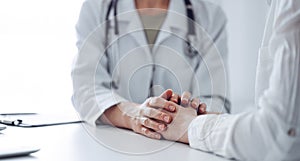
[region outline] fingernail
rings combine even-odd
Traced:
[[[188,101],[188,99],[184,98],[182,99],[182,103],[186,104]]]
[[[200,108],[200,110],[202,113],[206,111],[205,110],[204,108]]]
[[[173,106],[169,106],[169,109],[172,111],[176,110],[175,109],[175,107]]]
[[[160,130],[164,130],[165,128],[166,127],[162,124],[160,124],[159,127]]]
[[[167,123],[168,122],[170,121],[170,117],[169,116],[165,116],[164,119]]]

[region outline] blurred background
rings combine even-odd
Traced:
[[[0,113],[11,112],[24,112],[53,113],[57,112],[68,113],[74,112],[71,102],[72,89],[71,74],[72,61],[77,51],[75,44],[76,40],[75,30],[75,26],[83,0],[14,0],[4,1],[0,1]],[[232,109],[233,113],[249,110],[253,109],[255,76],[258,49],[261,42],[268,6],[264,0],[208,0],[221,5],[228,17],[228,35],[229,57],[230,97],[233,106]]]
[[[250,110],[254,109],[255,78],[256,68],[257,62],[258,50],[261,45],[265,22],[266,20],[269,7],[266,1],[267,0],[215,0],[215,2],[219,3],[222,7],[226,14],[228,19],[228,25],[227,27],[228,31],[229,63],[230,97],[233,106],[231,111],[234,113]]]

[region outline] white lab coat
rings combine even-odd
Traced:
[[[189,127],[188,136],[191,147],[215,153],[230,158],[234,158],[242,160],[265,160],[269,161],[286,160],[300,161],[300,93],[300,0],[272,0],[271,8],[265,30],[264,38],[262,46],[260,50],[257,71],[256,89],[257,111],[244,113],[235,115],[210,115],[200,116],[193,120]]]
[[[181,93],[184,91],[190,91],[194,96],[207,95],[220,95],[227,98],[227,79],[226,74],[227,44],[225,27],[226,25],[226,19],[221,9],[214,4],[202,1],[192,1],[197,23],[196,30],[197,36],[191,37],[193,46],[200,51],[202,58],[202,62],[198,56],[190,57],[185,54],[187,52],[185,40],[188,31],[187,26],[186,9],[183,1],[171,0],[167,16],[155,43],[152,52],[149,49],[143,28],[134,5],[134,1],[121,0],[118,4],[118,23],[120,32],[118,36],[114,34],[113,10],[110,15],[111,20],[109,27],[107,55],[105,53],[105,17],[109,0],[86,0],[83,4],[78,22],[76,27],[78,36],[78,40],[77,45],[79,49],[79,53],[75,60],[72,72],[73,86],[74,90],[73,97],[73,104],[84,120],[94,124],[104,111],[110,107],[124,101],[130,101],[138,103],[142,103],[150,96],[158,95],[166,89],[172,89],[177,93]],[[217,98],[207,103],[212,110],[223,112],[223,101]],[[212,109],[217,106],[220,109]]]

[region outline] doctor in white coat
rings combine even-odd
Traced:
[[[256,90],[256,102],[257,110],[254,112],[249,112],[233,115],[226,114],[216,115],[203,115],[196,117],[195,111],[188,108],[182,108],[178,107],[178,112],[174,114],[178,120],[163,133],[163,136],[172,140],[178,139],[178,133],[185,133],[179,141],[187,143],[192,147],[201,150],[215,153],[229,158],[233,158],[243,160],[272,161],[283,160],[300,161],[300,0],[273,0],[265,30],[262,46],[259,53],[259,57],[257,69]]]
[[[202,99],[206,102],[210,111],[227,112],[223,106],[227,96],[226,60],[227,56],[226,29],[226,19],[221,9],[217,6],[209,2],[194,0],[190,1],[184,0],[112,0],[86,0],[83,4],[78,22],[76,27],[78,38],[77,44],[79,52],[75,60],[72,72],[73,86],[73,104],[84,120],[94,125],[105,123],[119,127],[131,129],[149,137],[159,139],[161,135],[154,131],[162,131],[166,129],[166,124],[172,122],[172,117],[166,113],[149,106],[149,102],[155,102],[157,96],[166,89],[172,89],[177,93],[188,91],[185,95],[199,98],[192,100],[195,107],[200,105],[199,96],[210,95],[212,99]],[[148,29],[157,30],[155,42],[150,43]],[[157,28],[147,24],[147,16],[154,22],[159,24]],[[196,25],[189,26],[190,18],[190,10],[193,14]],[[164,108],[172,111],[175,105],[171,103]],[[195,28],[195,32],[189,35],[191,28]],[[180,100],[186,103],[187,100]]]

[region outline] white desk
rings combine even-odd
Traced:
[[[102,126],[95,128],[90,127],[84,124],[73,124],[69,125],[64,125],[47,127],[33,128],[25,128],[9,127],[0,134],[0,146],[7,144],[15,144],[20,143],[28,145],[35,145],[41,148],[41,151],[35,153],[30,156],[5,159],[2,161],[34,161],[38,160],[45,161],[114,161],[157,161],[161,160],[164,161],[168,160],[177,161],[194,161],[204,160],[221,161],[225,159],[211,154],[192,149],[188,145],[161,140],[153,140],[127,130],[119,129],[107,126]]]

